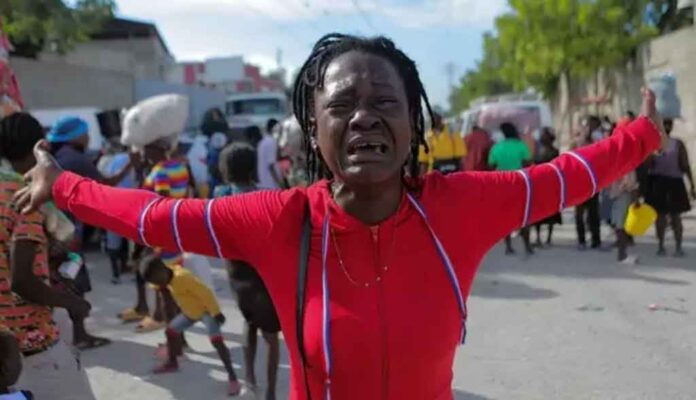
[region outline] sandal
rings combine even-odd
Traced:
[[[147,314],[140,313],[133,308],[129,308],[119,313],[117,316],[120,319],[125,323],[139,321],[148,316],[147,315]]]
[[[238,396],[241,392],[242,387],[240,383],[235,378],[234,380],[230,379],[228,382],[228,396]]]
[[[169,354],[168,348],[165,346],[160,346],[155,350],[154,354],[155,358],[159,360],[164,361],[168,360]]]
[[[87,350],[94,349],[105,346],[111,344],[111,340],[105,338],[95,337],[89,337],[88,339],[74,343],[74,346],[78,349],[82,351]]]
[[[155,320],[149,316],[145,316],[136,327],[135,331],[138,333],[144,333],[156,331],[162,329],[166,327],[166,322],[159,322]]]
[[[154,356],[157,359],[164,361],[168,360],[169,355],[169,351],[166,345],[167,344],[163,345],[160,345],[155,349]],[[181,353],[177,354],[178,358],[183,356],[183,348]]]
[[[179,369],[178,365],[166,362],[156,367],[151,371],[155,374],[164,374],[177,372]]]

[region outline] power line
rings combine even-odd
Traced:
[[[450,90],[454,88],[454,81],[455,75],[457,71],[457,67],[455,63],[450,61],[450,62],[446,63],[445,66],[445,71],[447,75],[449,88]]]
[[[305,11],[309,11],[310,9],[308,1],[303,3],[301,0],[297,0],[297,2],[292,4],[296,4],[292,7],[290,2],[286,0],[281,0],[276,3],[278,3],[285,7],[286,9],[292,13],[296,13],[301,14]]]
[[[447,8],[446,19],[445,23],[447,35],[449,36],[450,32],[450,27],[453,22],[454,18],[455,8],[454,4],[454,0],[451,0],[447,1]]]
[[[310,27],[320,33],[324,32],[312,19],[311,10],[311,5],[308,0],[296,0],[295,4],[299,7],[291,7],[289,2],[286,0],[277,1],[286,8],[286,9],[292,13],[297,12],[301,15],[303,11],[307,11],[308,13],[306,22]]]
[[[247,2],[242,2],[243,6],[255,14],[262,17],[270,20],[270,22],[280,30],[286,33],[291,35],[293,33],[288,30],[286,26],[280,24],[271,16],[262,10],[257,8],[253,6]]]
[[[361,6],[358,1],[359,0],[352,0],[352,3],[357,12],[358,12],[363,19],[367,26],[374,31],[378,33],[378,31],[372,23],[372,21],[369,15]]]
[[[290,30],[286,24],[279,23],[275,18],[264,11],[252,5],[247,2],[242,2],[243,6],[247,8],[250,11],[259,16],[269,20],[276,28],[282,31],[290,36],[293,36],[293,31]],[[318,31],[322,30],[312,21],[308,21],[309,25],[314,29]],[[286,6],[287,10],[293,12],[287,7],[287,3],[282,0],[279,2]]]

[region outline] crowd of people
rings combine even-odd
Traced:
[[[684,142],[671,136],[674,120],[665,118],[662,122],[669,139],[668,147],[662,152],[654,154],[638,167],[576,207],[574,216],[578,250],[587,250],[587,229],[590,235],[590,249],[605,251],[616,247],[618,261],[627,264],[634,264],[639,261],[637,257],[627,254],[628,247],[634,244],[634,239],[624,229],[630,206],[645,203],[656,209],[658,216],[655,226],[658,239],[657,256],[666,256],[665,237],[667,226],[671,226],[675,242],[674,257],[684,257],[681,215],[691,209],[691,201],[696,200],[696,191],[687,150]],[[419,156],[423,171],[437,170],[444,174],[459,171],[514,171],[535,165],[549,163],[560,155],[554,130],[550,127],[540,127],[537,140],[529,131],[522,134],[514,123],[508,122],[501,124],[499,128],[504,138],[496,143],[489,132],[477,126],[464,136],[443,124],[440,115],[435,115],[432,128],[426,139],[431,152],[426,153],[423,145]],[[581,148],[598,142],[611,136],[617,128],[624,127],[636,119],[635,114],[629,111],[614,123],[608,116],[600,117],[589,115],[581,119],[579,126],[572,134],[571,148]],[[552,245],[554,226],[562,224],[563,219],[560,211],[530,226],[522,226],[519,233],[527,255],[534,255],[534,249]],[[601,233],[602,221],[614,232],[614,240],[612,244],[603,243]],[[510,234],[505,238],[505,252],[509,255],[515,254]],[[533,227],[536,231],[536,241],[532,243],[529,232]],[[547,227],[546,239],[542,240],[541,229]],[[689,185],[688,192],[685,182],[685,178]]]
[[[15,335],[26,366],[17,387],[28,387],[39,398],[66,399],[89,399],[92,395],[86,376],[79,366],[79,360],[69,349],[87,350],[110,344],[110,340],[88,334],[83,323],[92,306],[83,298],[91,286],[85,255],[87,243],[93,235],[80,220],[70,213],[62,214],[50,203],[39,212],[23,215],[17,210],[12,197],[24,184],[23,176],[35,162],[31,149],[42,139],[47,140],[49,151],[62,169],[106,185],[125,189],[140,188],[168,198],[180,199],[197,197],[196,188],[187,159],[179,150],[178,139],[170,136],[156,139],[137,152],[132,152],[117,140],[109,140],[100,159],[96,161],[86,153],[89,139],[87,122],[79,118],[68,116],[58,121],[47,133],[34,117],[24,112],[17,112],[3,119],[0,125],[0,146],[3,160],[2,177],[3,256],[0,271],[4,302],[0,308],[0,326],[11,330]],[[153,373],[169,373],[178,371],[178,359],[187,345],[184,336],[186,329],[200,320],[206,326],[212,344],[229,375],[228,393],[235,396],[241,392],[241,386],[233,368],[230,351],[225,344],[220,328],[226,321],[215,296],[207,259],[190,254],[149,247],[127,239],[112,231],[106,230],[101,233],[103,248],[110,259],[113,284],[120,285],[122,274],[129,271],[135,274],[134,306],[119,313],[118,317],[125,322],[137,322],[136,332],[149,332],[165,328],[166,343],[155,351],[163,363],[153,368]],[[221,119],[211,132],[211,116],[217,118],[219,110],[211,110],[204,119],[201,131],[210,137],[209,163],[213,197],[231,196],[256,190],[286,187],[286,179],[281,177],[276,140],[273,135],[279,125],[276,121],[269,121],[266,134],[261,135],[257,127],[248,128],[237,138]],[[274,399],[280,349],[278,336],[280,324],[265,286],[253,267],[245,263],[230,261],[227,266],[230,283],[247,324],[247,333],[244,347],[246,382],[253,389],[256,385],[254,364],[258,330],[269,346],[267,399]],[[66,325],[55,319],[51,311],[53,307],[65,308],[71,321]],[[151,313],[147,298],[148,286],[156,292],[156,302]],[[56,328],[72,325],[72,337]],[[56,360],[55,366],[45,360]]]
[[[586,249],[586,227],[590,230],[591,249],[601,249],[600,224],[606,220],[615,232],[619,262],[636,262],[627,252],[633,239],[623,229],[629,206],[642,199],[657,210],[658,255],[665,255],[665,229],[671,223],[676,243],[675,255],[683,256],[681,214],[691,209],[689,195],[696,196],[685,145],[675,137],[662,140],[656,127],[662,124],[669,136],[673,121],[656,118],[652,95],[646,91],[641,118],[628,115],[614,124],[591,115],[582,121],[570,153],[560,156],[553,129],[542,126],[538,140],[509,121],[499,127],[505,138],[495,144],[489,133],[477,126],[465,136],[432,113],[413,62],[388,39],[330,35],[320,41],[299,73],[292,99],[296,117],[239,130],[230,129],[220,109],[206,112],[199,131],[208,138],[209,198],[202,199],[177,135],[158,137],[134,151],[110,139],[99,162],[87,157],[88,125],[81,118],[66,116],[47,132],[31,114],[19,111],[0,120],[0,219],[0,329],[1,360],[0,396],[12,387],[31,391],[39,399],[90,399],[94,396],[72,345],[81,351],[111,344],[109,339],[88,334],[84,322],[92,307],[84,298],[91,289],[85,245],[87,226],[103,228],[103,246],[111,263],[112,283],[118,285],[129,270],[135,275],[132,306],[117,315],[123,322],[135,322],[138,333],[164,329],[165,343],[155,351],[161,363],[153,368],[153,373],[175,373],[187,346],[185,331],[199,321],[205,325],[211,344],[228,374],[227,394],[235,396],[243,390],[220,328],[227,322],[210,282],[211,259],[224,259],[231,287],[245,321],[244,368],[246,385],[255,390],[254,362],[259,330],[268,347],[266,400],[275,398],[282,326],[290,349],[294,398],[321,398],[336,392],[336,398],[374,398],[448,398],[453,348],[465,337],[466,299],[480,259],[497,242],[504,239],[506,254],[513,254],[512,232],[518,230],[527,254],[552,243],[553,226],[562,223],[561,210],[574,205],[579,249]],[[53,308],[65,308],[73,333],[70,341],[55,327],[61,324]],[[425,283],[434,287],[406,312],[408,297]],[[432,309],[452,305],[433,329]],[[441,265],[448,274],[424,269],[425,265]],[[148,303],[148,289],[157,293],[153,309]],[[28,392],[16,391],[16,398],[31,398]],[[424,114],[429,114],[432,129],[426,130]],[[499,171],[489,173],[455,174],[461,171]],[[435,330],[445,336],[443,341],[431,335]],[[404,274],[389,273],[399,266]],[[335,91],[346,84],[351,91]],[[663,151],[652,154],[664,142]]]

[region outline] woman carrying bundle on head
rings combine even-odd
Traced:
[[[123,123],[122,143],[139,150],[131,159],[137,163],[142,162],[145,173],[141,188],[165,198],[182,199],[188,197],[191,177],[186,162],[176,153],[179,140],[188,112],[188,101],[185,97],[176,95],[162,95],[147,99],[137,104],[126,113]],[[167,287],[157,288],[157,299],[154,313],[150,317],[146,294],[146,283],[140,271],[136,270],[136,279],[137,295],[135,307],[125,310],[118,315],[124,322],[139,321],[136,332],[147,332],[164,328],[167,322],[178,313],[178,309]],[[183,264],[182,252],[172,249],[163,249],[159,246],[152,246],[144,240],[138,244],[154,248],[155,252],[168,267],[180,269]]]

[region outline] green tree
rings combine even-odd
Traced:
[[[548,97],[554,94],[560,81],[565,79],[568,85],[571,78],[597,77],[600,70],[622,64],[634,54],[638,45],[659,33],[666,32],[686,23],[684,14],[677,11],[677,0],[508,0],[510,11],[495,20],[495,34],[486,34],[484,41],[484,52],[482,60],[462,77],[461,85],[452,92],[450,99],[452,109],[456,111],[466,108],[471,101],[477,97],[515,90],[533,88]]]
[[[603,68],[615,66],[625,61],[635,50],[638,45],[656,33],[655,29],[646,23],[643,18],[648,1],[602,0],[510,0],[511,12],[498,18],[496,22],[502,52],[507,55],[502,71],[506,80],[510,81],[518,90],[531,86],[548,97],[554,92],[559,81],[563,77],[587,77]]]
[[[3,23],[3,27],[14,46],[16,55],[34,57],[43,49],[48,48],[61,54],[66,52],[77,43],[88,40],[90,34],[98,30],[106,20],[113,17],[115,6],[114,0],[79,0],[70,2],[70,6],[66,1],[58,0],[0,0],[0,17]]]

